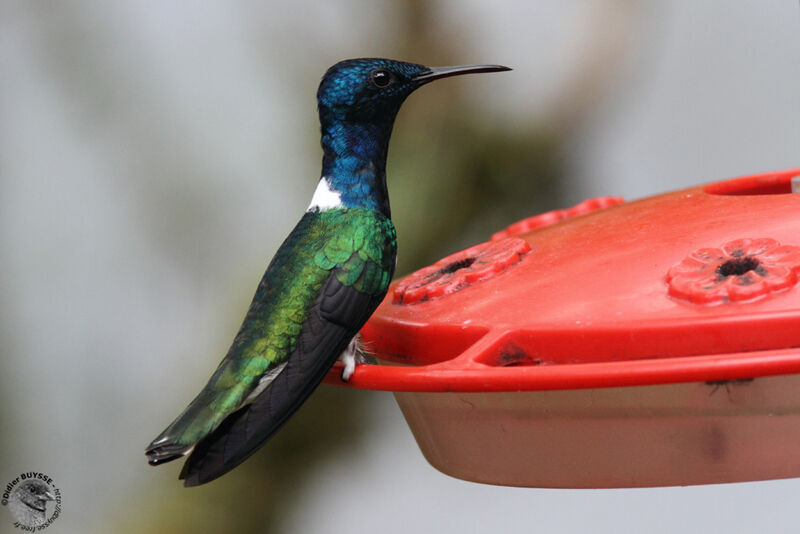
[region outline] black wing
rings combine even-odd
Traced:
[[[215,479],[231,470],[251,455],[277,431],[302,404],[319,384],[353,337],[377,307],[383,296],[366,294],[342,284],[333,273],[324,284],[302,327],[299,340],[284,369],[277,375],[269,386],[250,403],[226,418],[218,428],[198,443],[184,465],[180,477],[187,487],[203,484]]]

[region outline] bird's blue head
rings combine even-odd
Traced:
[[[408,95],[421,86],[434,80],[446,77],[470,73],[503,71],[509,68],[497,65],[482,65],[433,68],[418,64],[379,58],[362,58],[342,61],[329,68],[323,77],[318,90],[317,96],[321,122],[339,120],[355,123],[393,121],[401,105]]]
[[[363,58],[342,61],[329,68],[321,80],[317,95],[322,134],[324,186],[346,207],[360,207],[378,209],[389,216],[389,208],[385,180],[385,163],[389,140],[396,115],[407,96],[422,85],[441,78],[471,73],[504,71],[510,68],[497,65],[481,65],[450,67],[433,67],[381,58]]]
[[[331,120],[339,120],[354,123],[391,121],[408,95],[422,84],[414,78],[429,69],[422,65],[378,58],[362,58],[342,61],[329,68],[321,81],[317,95],[320,116],[320,120],[324,123]]]

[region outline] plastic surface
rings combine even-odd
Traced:
[[[363,340],[384,365],[358,365],[348,386],[393,391],[422,450],[432,464],[452,476],[489,483],[547,487],[618,487],[709,483],[800,476],[800,288],[800,194],[792,193],[791,179],[800,175],[799,169],[728,180],[627,203],[592,198],[577,207],[525,219],[492,236],[492,250],[513,250],[518,255],[482,254],[490,245],[477,245],[398,281],[362,331]],[[336,368],[326,380],[341,385]]]
[[[558,210],[554,210],[526,218],[519,221],[492,235],[491,240],[493,241],[516,235],[533,231],[565,220],[619,204],[623,203],[624,199],[620,197],[598,197],[588,199],[570,208]]]
[[[689,383],[638,387],[504,393],[395,393],[396,398],[425,458],[436,468],[449,475],[476,482],[529,487],[566,488],[604,488],[668,486],[749,481],[800,476],[800,374],[721,384]]]
[[[420,270],[405,278],[395,285],[392,294],[392,304],[409,304],[443,297],[477,283],[493,278],[520,261],[531,250],[530,246],[525,240],[512,237],[493,242],[486,242],[448,256],[430,266]]]
[[[800,372],[800,320],[800,294],[796,283],[800,267],[793,253],[774,260],[789,273],[770,272],[770,276],[787,278],[764,293],[745,298],[716,297],[716,287],[708,287],[708,302],[683,298],[668,283],[688,256],[739,241],[779,243],[782,253],[800,248],[800,195],[791,193],[790,181],[800,169],[729,180],[621,204],[504,239],[523,239],[532,249],[519,261],[487,280],[479,280],[443,297],[398,304],[394,291],[406,281],[397,281],[361,333],[379,360],[404,366],[358,366],[349,384],[354,387],[396,391],[500,391],[570,389],[733,379]],[[750,270],[720,278],[731,284],[751,275],[758,281],[772,280]]]

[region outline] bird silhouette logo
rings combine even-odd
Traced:
[[[30,475],[37,475],[37,473],[23,474],[7,485],[6,491],[3,495],[3,504],[7,506],[15,521],[15,526],[24,530],[38,530],[47,526],[56,518],[59,511],[60,491],[51,485],[52,479],[43,475],[35,478]],[[48,520],[48,507],[50,508],[50,516]]]

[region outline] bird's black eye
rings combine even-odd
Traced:
[[[394,81],[394,77],[388,70],[382,69],[376,69],[370,73],[371,83],[376,87],[380,88],[384,88],[390,85]]]
[[[36,488],[34,486],[30,486],[29,489],[30,493],[34,493],[36,492]]]

